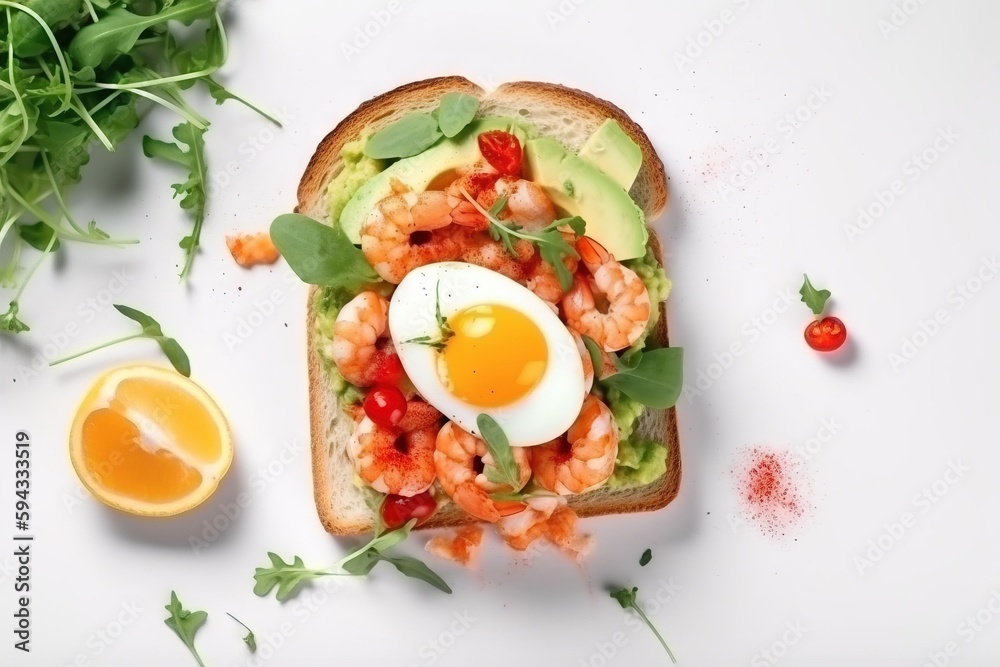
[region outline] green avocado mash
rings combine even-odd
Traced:
[[[344,209],[357,191],[372,177],[386,169],[389,165],[387,161],[373,159],[362,153],[366,137],[362,137],[352,142],[346,143],[343,147],[340,154],[344,164],[342,171],[330,182],[327,188],[327,205],[331,223],[337,224]]]
[[[340,310],[354,295],[345,290],[328,287],[321,287],[317,290],[315,304],[316,321],[314,334],[317,338],[317,352],[330,379],[330,384],[339,397],[342,405],[348,405],[360,402],[364,396],[359,388],[348,382],[340,375],[330,354],[334,323]],[[340,153],[344,163],[342,171],[329,183],[326,194],[330,225],[336,226],[346,204],[363,184],[388,166],[387,162],[370,158],[363,154],[364,137],[344,145]]]
[[[663,444],[637,437],[633,437],[620,442],[618,454],[614,471],[607,483],[608,488],[615,489],[636,487],[651,483],[666,473],[666,448]]]
[[[643,405],[629,398],[616,389],[610,387],[605,398],[617,422],[620,432],[619,452],[614,472],[607,484],[612,489],[635,487],[651,483],[666,472],[666,450],[664,445],[634,435],[636,422],[646,409]],[[364,397],[361,390],[344,379],[338,372],[329,352],[335,320],[340,309],[354,296],[346,291],[322,286],[315,296],[317,351],[330,378],[330,382],[342,405],[357,403]],[[331,225],[337,225],[346,205],[366,182],[389,166],[390,162],[368,158],[363,152],[365,137],[344,145],[341,154],[344,164],[342,171],[329,183],[326,194]],[[666,299],[672,285],[648,248],[644,256],[622,262],[638,274],[647,287],[651,303],[658,304]],[[653,308],[646,332],[652,331],[659,318],[659,308]],[[639,349],[643,348],[647,336],[643,335],[631,348]]]

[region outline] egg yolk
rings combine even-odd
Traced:
[[[453,333],[441,354],[443,379],[457,398],[474,405],[484,407],[496,407],[510,404],[524,396],[536,386],[544,374],[548,359],[546,340],[538,326],[528,317],[519,311],[503,305],[480,305],[460,311],[447,320]]]

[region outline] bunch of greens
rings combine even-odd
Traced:
[[[206,199],[206,172],[203,135],[209,122],[184,100],[184,91],[200,81],[219,105],[228,98],[240,101],[272,121],[279,122],[224,88],[213,76],[227,58],[227,42],[216,0],[0,0],[0,244],[10,235],[13,246],[11,260],[0,271],[0,284],[14,284],[21,252],[26,244],[43,253],[23,278],[8,311],[0,317],[0,331],[17,332],[29,330],[18,318],[18,303],[28,279],[46,255],[59,250],[62,240],[107,245],[135,243],[135,239],[111,238],[93,221],[84,224],[75,219],[65,203],[68,190],[81,179],[81,170],[88,162],[90,145],[97,143],[112,152],[139,123],[137,104],[144,100],[175,112],[183,121],[173,130],[177,145],[147,139],[143,144],[144,154],[181,164],[189,177],[173,187],[182,207],[194,217],[193,231],[179,243],[185,255],[181,277],[186,277],[197,252]],[[197,21],[199,26],[184,30],[183,46],[171,28],[178,23],[190,26]]]

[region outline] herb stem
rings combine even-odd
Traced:
[[[245,628],[247,631],[252,633],[252,630],[241,621],[230,613],[226,612],[228,616]]]
[[[18,290],[15,295],[13,301],[18,301],[23,293],[27,285],[31,278],[43,262],[46,256],[51,250],[57,238],[57,236],[54,232],[50,237],[45,249],[37,260],[28,271],[21,283]]]
[[[84,122],[95,134],[100,141],[110,153],[116,150],[110,140],[97,124],[77,96],[77,103],[71,103],[70,106]]]
[[[459,189],[467,199],[479,212],[485,216],[490,223],[503,229],[507,233],[524,240],[533,241],[538,241],[537,236],[525,233],[521,233],[505,225],[479,204],[465,189],[460,187]]]
[[[633,603],[632,607],[652,631],[664,648],[673,663],[676,663],[676,659],[674,655],[666,642],[638,604]]]
[[[149,92],[141,88],[129,88],[128,91],[134,94],[145,98],[155,102],[173,111],[198,128],[203,130],[207,128],[207,120],[199,115],[188,111],[164,98]]]
[[[176,82],[201,78],[211,74],[217,70],[217,68],[212,68],[189,73],[175,75],[167,77],[157,77],[137,82],[121,84],[111,83],[95,82],[92,87],[81,88],[77,91],[82,94],[93,92],[97,92],[101,90],[129,90],[133,91],[137,89],[153,87]]]
[[[88,235],[77,223],[69,211],[59,190],[56,180],[46,153],[44,150],[41,154],[43,165],[52,187],[52,192],[57,202],[59,207],[70,224],[76,231],[82,235]]]
[[[99,22],[99,19],[97,15],[94,7],[91,0],[84,0],[84,3],[92,20],[95,23]]]
[[[98,350],[103,349],[130,340],[143,337],[145,333],[141,332],[140,333],[128,335],[84,350],[62,358],[53,361],[49,363],[50,367],[72,360]]]

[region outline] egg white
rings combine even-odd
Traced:
[[[388,325],[404,370],[422,397],[463,429],[478,436],[477,418],[482,412],[490,415],[502,428],[512,446],[525,447],[545,443],[566,432],[580,412],[585,392],[583,366],[578,348],[565,325],[546,303],[525,287],[500,274],[479,266],[458,262],[444,262],[423,266],[407,274],[397,287],[391,299],[388,315]],[[454,396],[442,381],[438,372],[439,351],[429,346],[402,342],[425,336],[436,338],[440,335],[435,313],[436,295],[440,294],[441,315],[446,319],[463,309],[483,305],[504,305],[519,311],[536,323],[544,338],[548,349],[547,366],[538,384],[517,401],[498,407],[475,406]]]

